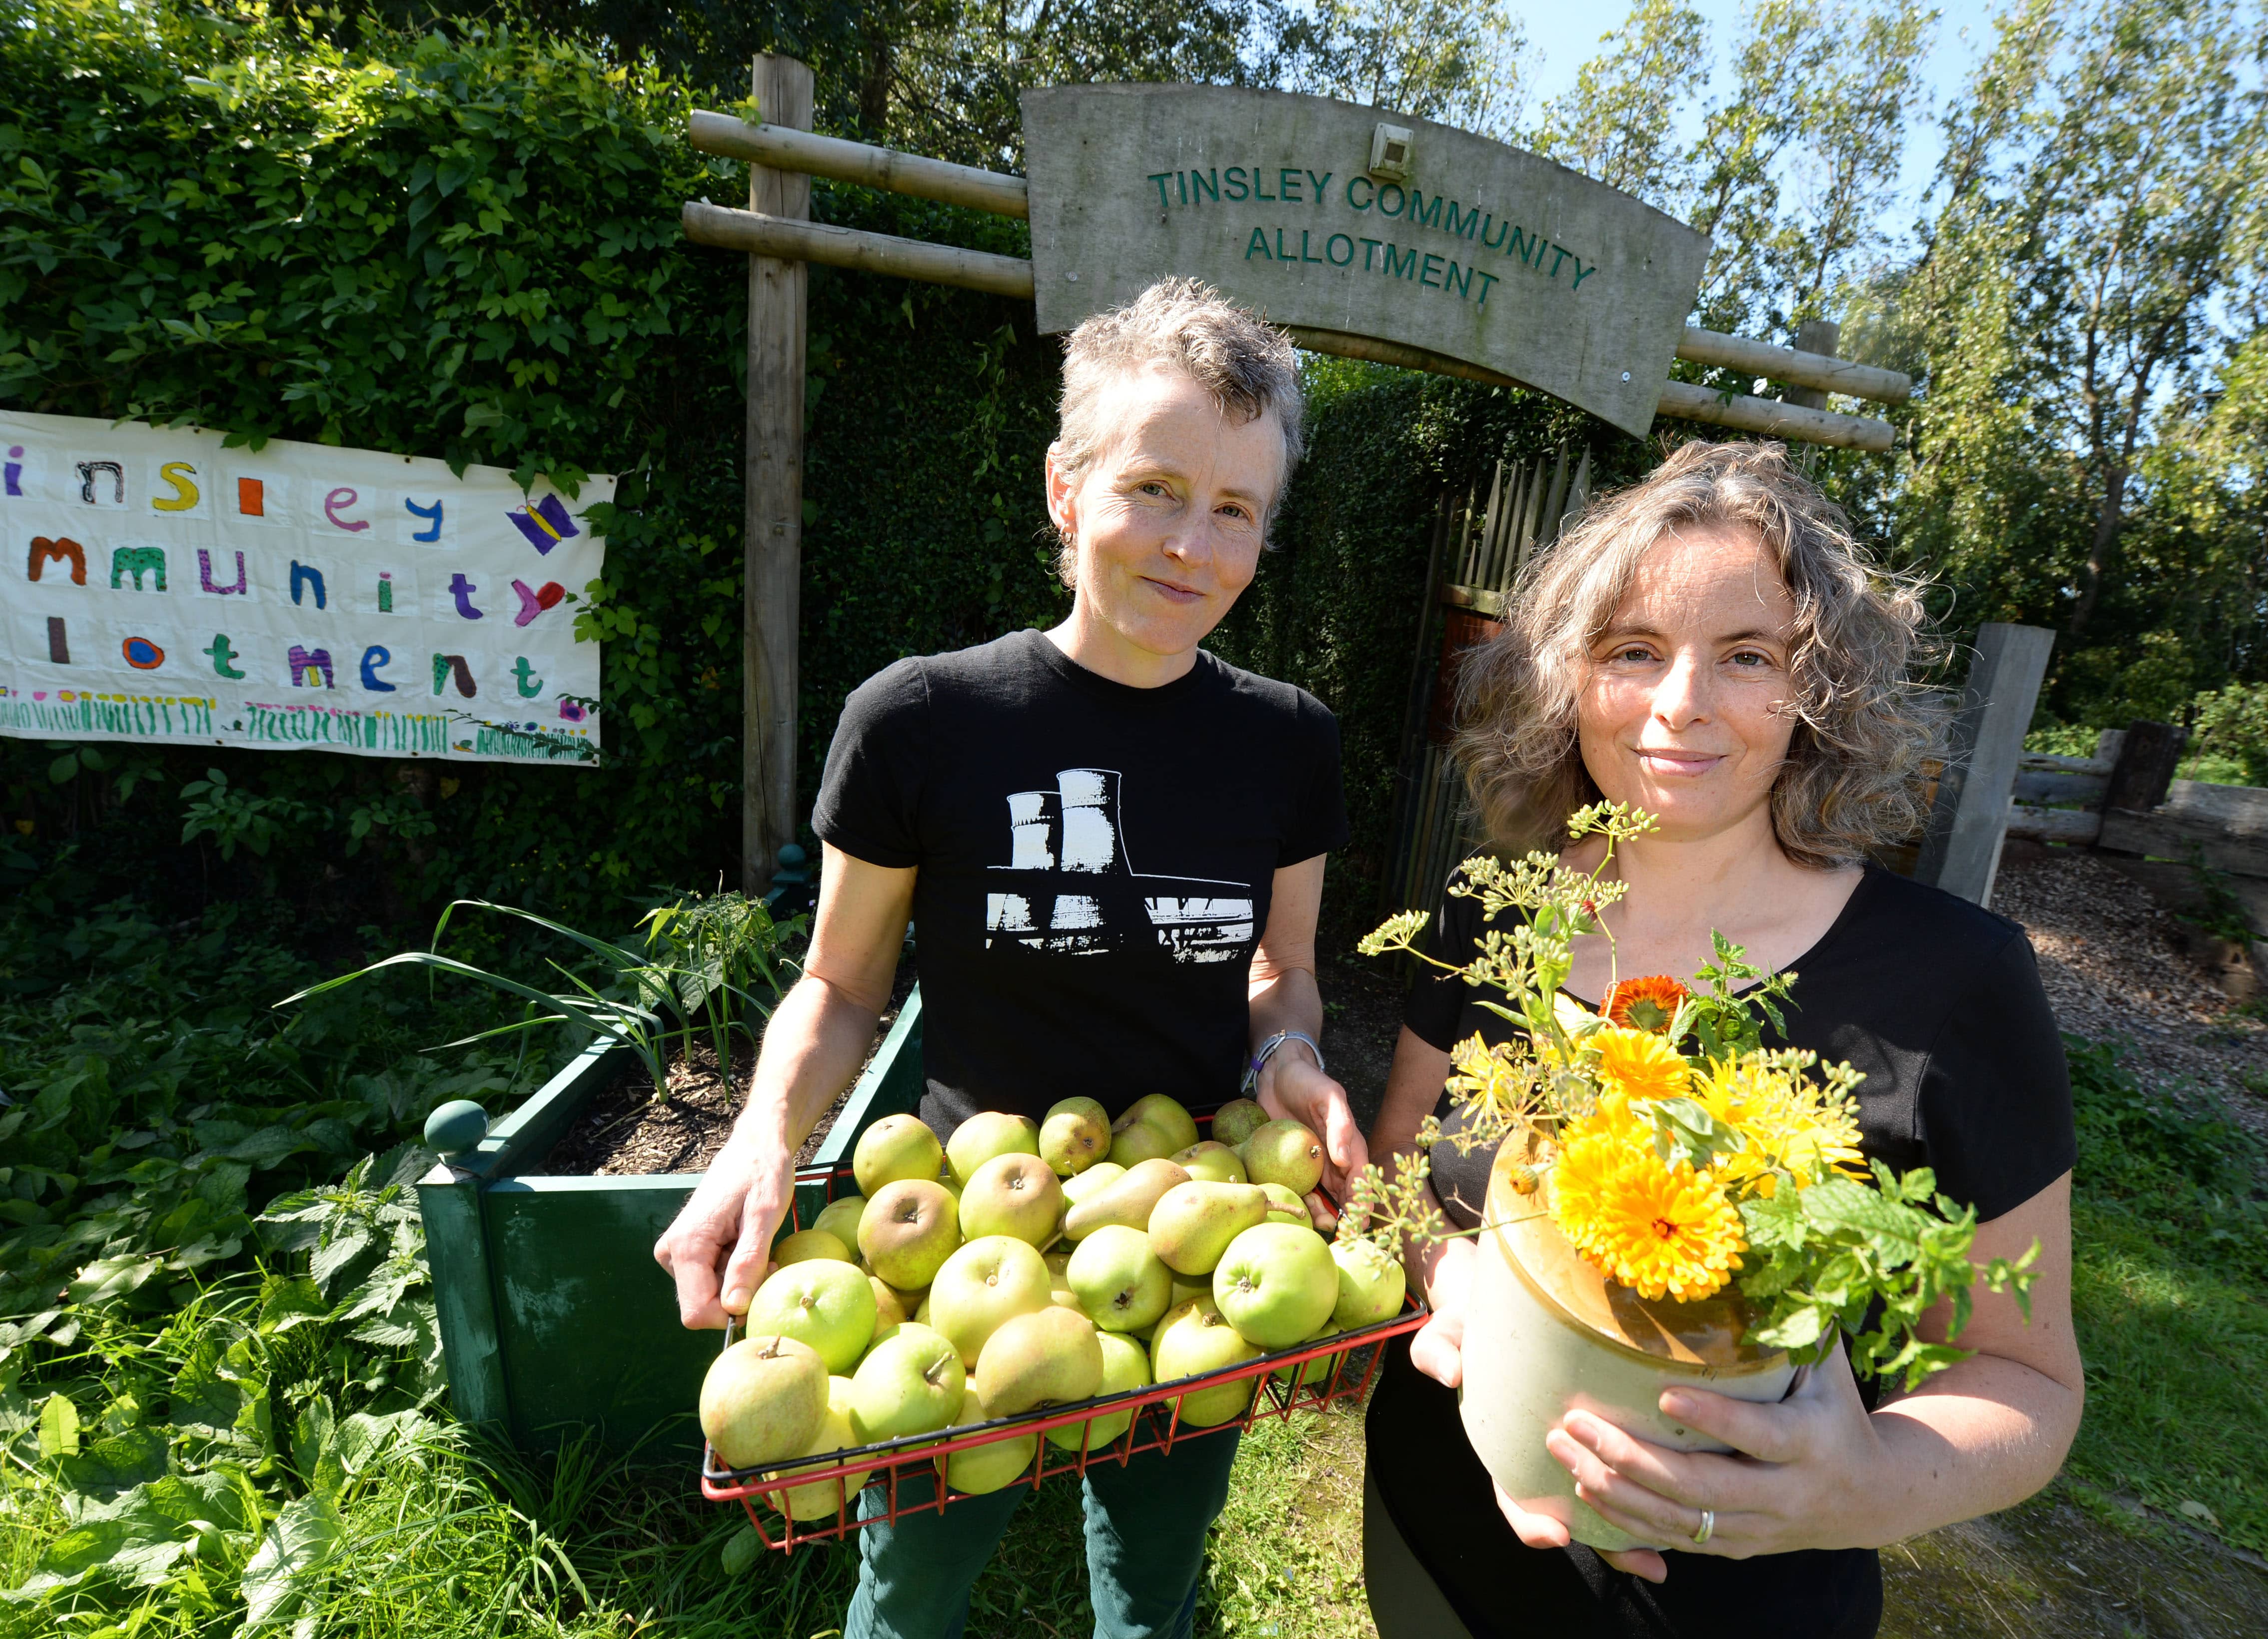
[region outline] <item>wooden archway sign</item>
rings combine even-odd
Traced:
[[[743,883],[755,893],[796,830],[795,755],[806,266],[810,261],[1034,299],[1040,329],[1059,333],[1170,272],[1200,276],[1278,323],[1301,348],[1550,393],[1637,435],[1663,414],[1808,443],[1884,452],[1896,437],[1887,422],[1827,411],[1826,394],[1901,403],[1912,386],[1903,373],[1685,326],[1707,250],[1707,239],[1627,195],[1535,156],[1447,127],[1323,99],[1216,86],[1058,86],[1024,96],[1030,179],[812,134],[813,71],[793,58],[757,57],[751,86],[762,124],[696,110],[688,133],[696,150],[751,162],[748,209],[688,202],[681,221],[689,239],[750,254],[745,612]],[[1035,255],[1028,261],[809,222],[809,178],[816,174],[1031,221]],[[1785,382],[1798,396],[1776,401],[1719,393],[1666,379],[1673,357]]]

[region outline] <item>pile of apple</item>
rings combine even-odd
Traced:
[[[1206,1142],[1182,1105],[1152,1093],[1111,1123],[1095,1099],[1073,1097],[1053,1106],[1043,1122],[996,1112],[970,1117],[944,1146],[917,1117],[889,1116],[862,1135],[852,1164],[861,1194],[833,1200],[811,1227],[783,1237],[771,1250],[777,1267],[752,1297],[744,1337],[718,1356],[703,1385],[700,1423],[719,1460],[738,1470],[969,1425],[1207,1373],[1395,1315],[1404,1300],[1402,1267],[1366,1240],[1331,1244],[1314,1231],[1304,1198],[1321,1179],[1323,1148],[1309,1129],[1241,1099],[1220,1109]],[[1039,1436],[1028,1433],[956,1452],[938,1462],[952,1488],[974,1495],[999,1489],[1029,1470]],[[1258,1385],[1248,1377],[1180,1396],[1182,1422],[1209,1427],[1244,1415]],[[1127,1433],[1134,1413],[1123,1409],[1048,1431],[1059,1448],[1099,1451]],[[843,1501],[840,1481],[787,1488],[773,1500],[796,1520],[834,1515]],[[1334,1359],[1325,1355],[1306,1367],[1302,1381],[1321,1378]]]

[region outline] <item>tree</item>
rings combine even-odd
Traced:
[[[1315,9],[1313,34],[1300,45],[1299,88],[1451,124],[1484,135],[1509,138],[1518,130],[1525,110],[1524,70],[1527,46],[1524,32],[1500,0],[1324,0]]]
[[[1675,142],[1675,115],[1688,89],[1706,84],[1707,26],[1698,12],[1674,0],[1638,0],[1620,33],[1601,36],[1601,45],[1612,47],[1583,64],[1574,87],[1546,106],[1532,140],[1536,150],[1603,182],[1673,210],[1689,189],[1690,158]]]

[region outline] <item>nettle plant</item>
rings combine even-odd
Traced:
[[[1517,860],[1469,859],[1449,892],[1479,899],[1486,929],[1472,960],[1455,967],[1418,949],[1426,914],[1397,915],[1361,941],[1364,954],[1401,952],[1503,997],[1481,1003],[1517,1028],[1514,1040],[1491,1047],[1476,1033],[1453,1049],[1453,1120],[1425,1119],[1414,1152],[1391,1175],[1374,1164],[1358,1183],[1347,1216],[1387,1249],[1454,1236],[1427,1187],[1433,1146],[1513,1150],[1513,1186],[1602,1274],[1649,1300],[1700,1301],[1733,1287],[1750,1311],[1749,1340],[1815,1363],[1848,1337],[1855,1371],[1903,1378],[1908,1389],[1967,1355],[1918,1334],[1923,1314],[1949,1299],[1948,1341],[1967,1325],[1974,1283],[2012,1293],[2027,1316],[2036,1243],[2018,1260],[1970,1261],[1977,1215],[1938,1191],[1930,1168],[1897,1172],[1878,1161],[1861,1165],[1855,1069],[1762,1042],[1764,1021],[1778,1031],[1794,973],[1764,974],[1719,934],[1693,989],[1665,976],[1615,981],[1596,1013],[1565,993],[1576,937],[1607,937],[1601,913],[1624,897],[1627,884],[1604,879],[1618,846],[1653,827],[1653,819],[1620,804],[1596,804],[1570,816],[1569,837],[1603,836],[1602,861],[1587,873],[1539,850]]]

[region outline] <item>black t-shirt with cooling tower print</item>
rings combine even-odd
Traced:
[[[914,908],[924,1001],[924,1119],[943,1133],[978,1109],[1040,1116],[1067,1095],[1094,1096],[1115,1115],[1147,1092],[1165,1092],[1200,1113],[1235,1097],[1248,1046],[1248,973],[1269,913],[1274,871],[1341,847],[1347,838],[1336,719],[1304,691],[1239,670],[1201,650],[1191,673],[1157,689],[1122,686],[1074,664],[1039,631],[1023,631],[970,650],[895,662],[851,694],[835,735],[812,824],[823,842],[877,866],[917,868]]]
[[[2022,1204],[2073,1165],[2075,1141],[2065,1051],[2021,928],[1940,891],[1870,866],[1828,933],[1790,966],[1795,973],[1785,1038],[1767,1028],[1766,1045],[1804,1047],[1865,1072],[1857,1091],[1864,1153],[1902,1171],[1927,1165],[1943,1191],[1988,1221]],[[1802,1635],[1808,1639],[1867,1639],[1880,1625],[1882,1591],[1877,1556],[1870,1550],[1810,1551],[1742,1560],[1672,1552],[1661,1586],[1614,1571],[1589,1549],[1531,1550],[1518,1541],[1495,1505],[1488,1476],[1464,1437],[1455,1393],[1417,1372],[1403,1343],[1390,1348],[1368,1415],[1368,1459],[1374,1481],[1399,1529],[1476,1636],[1548,1634],[1565,1639],[1704,1639]],[[1484,993],[1453,977],[1420,981],[1404,1011],[1411,1033],[1441,1050],[1477,1033],[1492,1044],[1508,1038],[1512,1026],[1477,1004]],[[1432,1173],[1447,1214],[1462,1228],[1479,1223],[1491,1156],[1436,1149]],[[1476,898],[1451,897],[1431,944],[1436,959],[1458,964],[1470,959],[1484,924]]]

